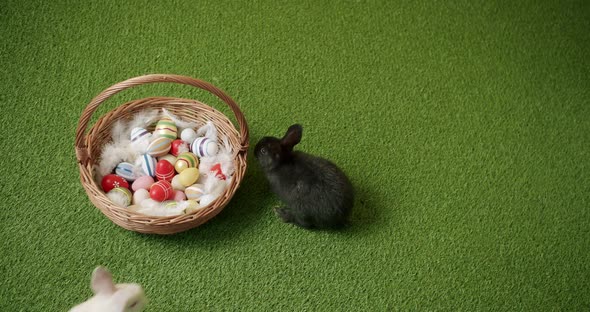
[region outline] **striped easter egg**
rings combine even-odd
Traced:
[[[187,198],[186,199],[199,201],[204,192],[204,185],[202,184],[193,184],[185,189],[185,194]]]
[[[174,166],[177,172],[179,173],[183,171],[188,168],[196,168],[199,164],[199,162],[195,154],[194,154],[190,152],[185,152],[178,155],[176,162]]]
[[[171,181],[175,175],[175,169],[173,165],[169,162],[166,160],[160,160],[156,165],[156,176],[158,180],[162,180]]]
[[[116,174],[124,178],[129,181],[133,181],[137,178],[134,173],[134,166],[131,164],[126,162],[122,162],[116,166],[115,171]]]
[[[218,151],[218,146],[216,142],[208,138],[204,137],[201,137],[196,139],[191,145],[191,151],[199,157],[208,157],[215,156]]]
[[[167,138],[161,137],[159,137],[150,143],[147,149],[147,153],[151,156],[158,157],[166,155],[169,151],[171,147],[171,140]]]
[[[168,118],[164,118],[157,122],[154,133],[157,136],[173,140],[177,138],[178,132],[177,128],[175,124],[172,120]]]
[[[132,195],[131,191],[127,188],[123,187],[116,187],[111,190],[107,193],[107,197],[116,204],[120,205],[121,206],[126,207],[130,205],[132,201]]]
[[[132,142],[134,142],[144,137],[148,137],[150,133],[145,129],[140,127],[136,127],[131,130],[130,138]]]
[[[167,200],[171,199],[174,193],[171,185],[170,182],[166,181],[167,180],[162,180],[153,184],[150,189],[150,196],[153,200],[161,202]]]
[[[152,177],[156,176],[155,175],[156,159],[149,155],[145,154],[139,157],[141,157],[141,165],[144,172],[146,174]]]

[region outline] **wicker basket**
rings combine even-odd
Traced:
[[[84,110],[80,118],[76,132],[75,150],[79,166],[81,182],[91,201],[105,215],[116,224],[126,229],[142,233],[169,234],[177,233],[199,226],[212,218],[222,210],[234,195],[242,180],[247,166],[246,162],[249,138],[248,126],[243,114],[236,103],[221,90],[209,83],[193,78],[175,75],[154,74],[129,79],[111,86],[102,92],[91,101]],[[212,121],[217,128],[220,135],[228,138],[234,152],[235,170],[231,183],[224,193],[208,206],[193,213],[170,217],[156,217],[144,215],[113,204],[97,184],[93,177],[95,163],[100,155],[103,146],[111,140],[110,130],[115,121],[124,118],[131,118],[135,113],[147,109],[160,109],[165,108],[183,120],[197,122],[201,124],[207,121]],[[208,91],[219,98],[228,105],[235,115],[240,129],[235,128],[231,121],[222,113],[207,105],[195,100],[166,97],[151,97],[132,101],[120,106],[101,117],[86,134],[86,130],[91,117],[99,105],[118,92],[139,85],[159,82],[185,84]]]

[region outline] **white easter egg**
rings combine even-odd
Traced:
[[[151,136],[151,133],[149,132],[145,129],[140,127],[136,127],[131,130],[130,138],[132,142],[138,141],[138,140],[142,138]]]
[[[190,144],[195,140],[197,136],[196,131],[190,128],[185,128],[187,129],[182,130],[180,137],[182,140]]]
[[[134,205],[138,205],[144,200],[150,198],[150,195],[148,190],[144,189],[139,189],[133,194],[133,198],[132,202]]]
[[[191,145],[191,149],[193,153],[200,157],[208,157],[215,156],[218,152],[218,146],[216,142],[208,138],[204,137],[196,138]]]

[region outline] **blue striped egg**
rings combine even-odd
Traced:
[[[131,164],[126,162],[122,162],[116,166],[115,171],[116,174],[124,178],[129,181],[133,181],[137,178],[134,173],[134,166]]]
[[[146,174],[152,177],[156,176],[155,175],[156,159],[149,155],[145,154],[139,157],[141,157],[141,165],[144,172]]]
[[[142,138],[146,138],[152,135],[145,129],[140,127],[136,127],[131,130],[131,133],[130,138],[132,142],[134,142]]]
[[[193,153],[200,157],[208,157],[215,156],[218,152],[218,146],[216,142],[208,138],[204,137],[201,137],[196,139],[191,145],[191,149]]]

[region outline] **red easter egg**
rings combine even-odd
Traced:
[[[109,174],[105,176],[104,176],[101,182],[101,185],[104,192],[107,193],[114,188],[119,187],[129,188],[129,185],[127,181],[122,177],[115,174]]]
[[[226,180],[226,176],[223,173],[221,169],[221,164],[219,163],[215,165],[209,170],[214,174],[214,176],[221,180]]]
[[[171,183],[165,180],[161,180],[152,185],[150,189],[150,196],[153,200],[161,202],[167,200],[172,199],[174,195],[173,189],[172,188]]]
[[[171,181],[175,174],[175,170],[174,166],[168,161],[163,159],[159,161],[158,160],[155,171],[157,179],[162,180]]]
[[[172,141],[171,146],[170,153],[175,156],[177,156],[181,153],[190,151],[189,150],[189,148],[188,143],[180,139],[175,139],[177,140]]]

